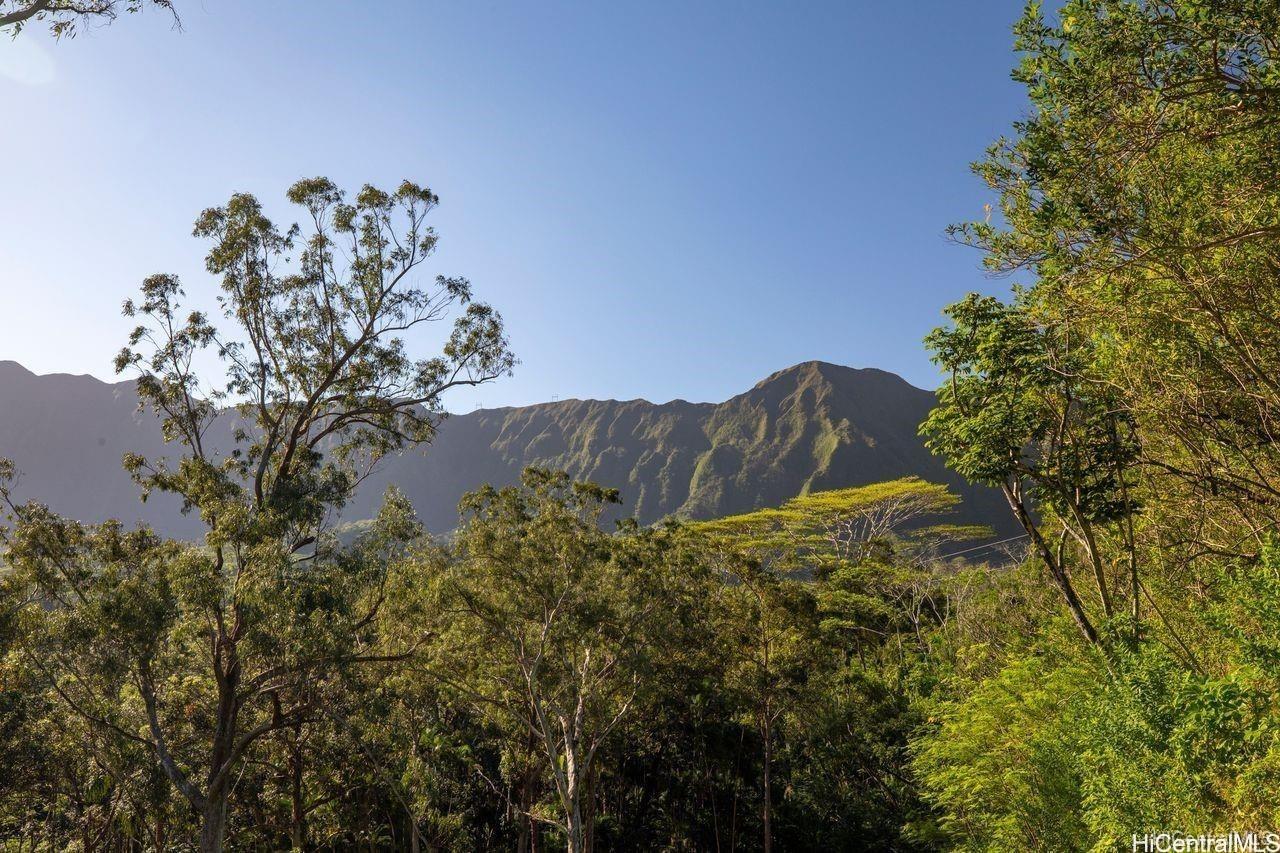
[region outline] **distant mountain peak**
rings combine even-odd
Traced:
[[[816,382],[824,382],[844,387],[861,384],[884,384],[900,386],[922,391],[909,383],[897,374],[877,368],[858,368],[840,365],[820,360],[808,360],[775,372],[756,384],[757,389],[778,383],[801,385]]]
[[[704,518],[774,505],[807,491],[859,485],[911,475],[953,486],[966,501],[963,520],[1002,526],[1006,514],[996,492],[966,485],[925,448],[916,430],[935,402],[934,396],[885,371],[808,360],[771,374],[752,388],[721,403],[664,402],[568,399],[528,406],[482,409],[445,420],[431,445],[385,460],[381,470],[368,479],[346,511],[349,521],[371,517],[388,485],[398,485],[410,498],[428,529],[441,533],[455,526],[460,495],[485,483],[501,486],[514,483],[528,464],[566,470],[574,477],[621,489],[624,511],[647,523],[669,515]],[[142,505],[135,486],[121,467],[121,454],[173,455],[177,449],[165,445],[157,418],[138,411],[132,382],[111,385],[89,376],[36,375],[12,361],[0,363],[0,457],[12,457],[22,473],[20,497],[39,500],[61,513],[90,522],[110,518],[149,523],[165,534],[193,538],[203,533],[198,519],[180,514],[178,503],[159,495]],[[237,416],[227,413],[210,430],[210,446],[229,452]]]
[[[0,377],[8,377],[15,376],[30,377],[34,378],[36,375],[17,362],[10,360],[0,360]]]

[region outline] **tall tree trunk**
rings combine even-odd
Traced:
[[[772,767],[773,751],[772,726],[768,717],[768,710],[766,705],[766,716],[762,727],[763,743],[763,786],[762,809],[763,839],[763,853],[772,853],[772,834],[771,830],[772,814]]]
[[[746,727],[742,726],[740,730],[740,739],[735,753],[733,783],[733,794],[730,825],[729,851],[737,850],[737,829],[739,794],[739,787],[738,783],[741,773],[741,764]]]
[[[1091,523],[1077,506],[1072,504],[1071,508],[1072,514],[1080,528],[1082,542],[1088,555],[1100,596],[1105,616],[1109,619],[1114,616],[1114,608],[1105,574],[1105,569],[1101,553],[1096,541]]]
[[[552,768],[562,810],[567,839],[567,853],[585,853],[585,839],[582,801],[584,777],[589,768],[590,761],[584,758],[585,749],[582,736],[585,711],[585,698],[580,692],[572,714],[561,714],[555,717],[564,741],[558,749],[547,725],[545,714],[539,711],[541,734],[547,749],[548,756],[554,759],[558,751],[564,762],[564,769]]]
[[[1126,476],[1122,465],[1117,461],[1115,471],[1125,509],[1124,539],[1127,553],[1131,596],[1131,614],[1135,643],[1140,635],[1140,587],[1133,517],[1133,507],[1130,501]],[[1120,444],[1116,419],[1113,415],[1110,421],[1112,440],[1115,445]]]
[[[530,757],[537,747],[537,734],[531,727],[527,733],[524,762],[526,767],[520,777],[519,802],[519,810],[517,818],[522,823],[517,844],[517,853],[534,853],[536,846],[535,834],[536,828],[532,813],[534,798],[535,772],[533,763]],[[535,712],[531,709],[529,713],[532,719]]]
[[[594,849],[595,800],[595,780],[598,774],[597,764],[593,762],[586,778],[586,792],[584,796],[584,853],[591,853]]]
[[[582,781],[573,748],[566,749],[566,777],[567,807],[566,821],[568,853],[585,853],[585,837],[582,804]]]
[[[211,795],[204,813],[199,847],[200,853],[221,853],[224,843],[227,803],[225,793],[215,797]]]
[[[296,723],[292,731],[292,736],[288,738],[290,783],[291,821],[291,841],[294,851],[306,850],[308,832],[306,822],[306,812],[303,794],[303,760],[300,742],[302,723]]]
[[[575,802],[570,814],[568,824],[568,853],[585,853],[585,837],[581,806],[580,802]]]
[[[1031,538],[1039,554],[1046,564],[1052,578],[1062,594],[1074,620],[1084,636],[1092,645],[1100,645],[1100,639],[1070,581],[1061,562],[1057,559],[1038,526],[1032,518],[1017,488],[1013,485],[1007,482],[1002,484],[1002,490],[1019,523]]]
[[[204,810],[200,847],[201,853],[220,853],[223,849],[231,778],[231,761],[235,748],[239,710],[238,693],[240,670],[234,642],[220,636],[218,645],[225,649],[225,657],[219,658],[215,650],[215,671],[218,683],[217,721],[209,764],[208,789]]]
[[[517,843],[516,853],[531,853],[532,845],[533,819],[530,815],[532,810],[531,793],[532,787],[531,770],[525,769],[520,787],[519,800],[519,807],[515,818],[520,821],[520,830]]]

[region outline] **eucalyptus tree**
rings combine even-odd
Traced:
[[[683,546],[680,529],[642,530],[631,524],[613,536],[600,529],[600,514],[619,499],[616,490],[571,481],[565,473],[527,468],[518,487],[484,488],[463,499],[464,519],[452,557],[440,554],[435,568],[440,626],[422,666],[429,681],[443,685],[508,736],[509,750],[517,758],[532,740],[555,800],[549,812],[522,797],[517,803],[528,818],[559,827],[573,853],[589,849],[592,829],[592,784],[604,745],[640,703],[668,656],[676,657],[685,628],[696,621],[712,589],[707,571]]]
[[[739,698],[746,722],[760,739],[761,758],[759,783],[761,848],[766,851],[774,849],[775,769],[779,725],[792,706],[804,697],[804,686],[813,668],[812,652],[817,631],[817,606],[813,588],[796,576],[795,569],[801,565],[799,551],[807,529],[798,516],[772,508],[698,524],[694,528],[709,538],[709,561],[725,582],[730,613],[725,625],[731,632],[730,645],[732,652],[726,667],[726,683]]]
[[[149,6],[165,10],[173,16],[174,24],[179,24],[172,0],[0,0],[0,32],[15,37],[26,27],[33,23],[47,24],[55,38],[73,37],[79,28],[93,21],[109,23],[115,20],[120,13],[136,13]]]
[[[352,200],[325,178],[294,183],[287,196],[306,213],[306,225],[278,228],[252,195],[240,194],[200,215],[194,233],[211,241],[206,267],[221,279],[220,324],[211,315],[182,307],[183,291],[176,276],[152,275],[123,310],[140,322],[116,361],[119,372],[136,374],[139,398],[157,412],[178,459],[127,456],[124,463],[144,491],[171,493],[208,529],[200,546],[161,540],[147,531],[125,532],[115,523],[92,528],[61,519],[36,504],[17,504],[1,490],[16,524],[6,536],[9,563],[36,590],[41,620],[61,628],[43,634],[50,685],[61,702],[93,725],[146,745],[171,784],[200,816],[202,850],[222,849],[231,790],[249,752],[268,734],[297,728],[315,714],[342,669],[409,655],[421,638],[383,625],[387,591],[418,528],[404,498],[390,494],[370,537],[353,549],[341,547],[330,533],[337,514],[371,466],[387,453],[430,440],[443,414],[441,397],[452,388],[484,383],[510,372],[514,364],[498,313],[473,299],[466,279],[438,276],[425,287],[415,277],[436,246],[437,236],[424,220],[439,201],[430,190],[407,181],[390,193],[366,185]],[[414,360],[405,337],[445,320],[455,315],[439,356]],[[201,382],[196,365],[220,364],[224,375],[214,383]],[[215,426],[230,437],[230,448],[211,439]]]

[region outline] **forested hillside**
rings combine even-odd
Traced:
[[[778,373],[724,404],[565,402],[444,419],[449,392],[508,378],[518,366],[502,316],[462,278],[420,276],[436,249],[435,193],[416,182],[346,191],[325,177],[299,179],[284,194],[298,223],[274,221],[256,196],[241,192],[199,214],[193,230],[219,288],[216,301],[166,273],[147,277],[123,311],[136,325],[115,362],[127,387],[0,368],[0,379],[40,400],[65,392],[92,405],[16,429],[22,448],[70,447],[43,470],[98,475],[116,455],[137,493],[187,512],[198,539],[138,526],[123,484],[93,495],[81,519],[39,501],[39,475],[0,460],[0,850],[704,850],[1065,851],[1271,849],[1280,838],[1280,166],[1280,6],[1272,0],[1070,0],[1048,11],[1032,3],[1015,27],[1014,79],[1025,88],[1028,109],[973,167],[996,204],[949,233],[1014,284],[1002,297],[973,293],[951,304],[924,343],[944,377],[933,396],[884,373],[809,363]],[[1017,533],[996,544],[974,521],[994,506]],[[158,419],[165,442],[129,449],[138,417]],[[452,514],[423,480],[468,490]],[[39,4],[55,24],[81,11]],[[414,475],[384,490],[397,464]]]

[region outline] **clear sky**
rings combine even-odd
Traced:
[[[150,272],[178,272],[196,301],[211,307],[216,284],[202,269],[204,245],[189,235],[196,213],[242,190],[254,192],[283,220],[291,215],[282,192],[297,177],[324,174],[351,188],[408,177],[431,186],[443,201],[433,221],[443,239],[429,271],[470,277],[478,295],[504,313],[520,364],[515,377],[447,402],[452,410],[572,397],[722,400],[791,363],[814,359],[893,370],[919,386],[937,384],[920,339],[939,319],[941,306],[970,290],[1004,291],[1009,283],[985,278],[975,252],[945,242],[947,223],[980,216],[988,195],[966,166],[1025,109],[1021,90],[1009,80],[1013,23],[1022,0],[795,3],[680,3],[177,0],[184,31],[154,11],[56,43],[39,27],[0,47],[0,356],[37,370],[112,376],[110,362],[128,331],[118,306]]]

